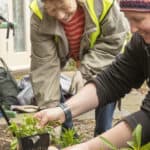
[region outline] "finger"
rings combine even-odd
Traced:
[[[40,121],[44,115],[46,113],[44,111],[40,111],[40,112],[35,113],[33,117],[34,117]]]
[[[49,120],[47,115],[46,115],[42,117],[40,121],[40,125],[43,126],[47,124]]]
[[[37,118],[41,118],[41,112],[37,112],[37,113],[33,115],[33,117],[39,119]]]

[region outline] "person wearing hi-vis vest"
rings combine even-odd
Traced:
[[[70,57],[75,60],[77,64],[77,70],[74,74],[72,79],[71,92],[74,91],[78,92],[85,82],[108,66],[112,62],[114,58],[121,50],[124,44],[129,31],[129,27],[128,22],[122,13],[120,12],[118,4],[115,0],[32,0],[30,7],[33,12],[31,18],[31,45],[32,49],[31,56],[31,77],[34,94],[36,98],[37,104],[39,106],[44,106],[48,107],[52,101],[58,101],[61,99],[60,76],[61,71],[68,61]],[[112,118],[115,107],[115,103],[112,103],[102,108],[98,107],[96,109],[95,120],[96,118],[95,136],[103,132],[111,127],[112,122]]]

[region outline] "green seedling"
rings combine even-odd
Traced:
[[[50,133],[52,130],[52,126],[49,125],[49,124],[43,127],[44,128],[39,128],[38,124],[38,120],[30,116],[25,116],[23,120],[22,124],[20,124],[20,125],[14,122],[11,122],[11,126],[10,124],[9,129],[12,133],[14,133],[17,138],[29,136],[39,134],[46,133]]]
[[[58,141],[59,145],[63,148],[69,146],[77,144],[79,144],[81,141],[80,137],[76,135],[76,131],[73,129],[67,129],[69,130],[64,129],[64,131]]]
[[[50,144],[58,146],[63,148],[68,146],[80,143],[80,138],[75,138],[75,133],[77,132],[73,129],[65,130],[61,136],[59,137],[56,136],[55,131],[55,127],[60,126],[60,123],[55,121],[50,122],[45,126],[41,128],[39,128],[38,124],[39,124],[38,120],[34,118],[31,116],[24,116],[24,118],[21,124],[18,124],[14,122],[11,122],[11,124],[8,128],[15,136],[11,143],[11,150],[15,150],[17,149],[18,141],[19,143],[18,139],[21,138],[25,137],[32,136],[39,134],[49,133],[50,137]]]
[[[42,128],[39,128],[38,124],[38,120],[36,119],[31,116],[24,116],[23,120],[21,124],[18,124],[14,122],[11,122],[11,124],[8,128],[8,130],[12,132],[15,136],[12,142],[11,143],[11,150],[15,150],[17,149],[17,145],[19,141],[17,141],[21,138],[31,136],[38,135],[46,133],[53,134],[53,129],[52,125],[48,124]],[[55,123],[56,125],[56,122]]]

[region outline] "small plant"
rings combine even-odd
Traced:
[[[38,140],[36,142],[43,141],[40,138],[43,136],[47,137],[47,146],[49,143],[49,135],[53,134],[53,129],[52,125],[49,124],[43,127],[44,128],[39,128],[38,125],[38,120],[34,118],[31,116],[25,116],[23,119],[22,125],[21,123],[20,125],[14,122],[12,122],[10,126],[8,128],[15,136],[14,140],[11,143],[11,150],[16,150],[18,144],[21,147],[23,147],[23,143],[28,143],[30,146],[31,148],[31,145],[34,145],[31,140],[33,140],[30,138],[37,138],[38,136]],[[24,148],[19,148],[22,149]],[[37,144],[36,146],[38,146]],[[46,142],[46,139],[45,140]],[[39,144],[40,146],[40,143]]]
[[[62,148],[76,144],[79,144],[81,141],[80,137],[77,135],[76,136],[76,131],[73,129],[67,129],[69,130],[64,129],[64,131],[59,140],[59,143]]]
[[[39,128],[38,125],[38,120],[30,116],[25,116],[23,120],[23,123],[21,124],[20,125],[14,122],[13,121],[9,127],[9,129],[17,138],[29,136],[38,134],[47,133],[51,133],[52,131],[52,126],[49,125],[49,124],[43,127],[44,128]]]
[[[142,131],[142,127],[139,123],[136,128],[134,130],[132,134],[133,141],[132,139],[132,141],[128,141],[127,143],[128,147],[122,148],[118,150],[148,150],[150,149],[150,142],[142,146],[141,145],[141,139]],[[111,149],[113,150],[117,150],[119,149],[118,148],[105,138],[101,136],[100,135],[101,140]]]
[[[55,136],[55,127],[60,125],[60,123],[55,121],[50,122],[45,126],[43,128],[39,128],[38,125],[39,121],[31,116],[25,116],[23,120],[22,124],[20,124],[20,125],[14,122],[12,122],[8,129],[12,132],[15,136],[12,142],[11,143],[11,150],[16,150],[18,145],[20,141],[20,139],[24,139],[23,140],[27,137],[31,138],[31,136],[41,135],[46,134],[48,133],[50,137],[50,144],[58,146],[62,148],[68,146],[79,143],[80,142],[79,138],[75,138],[75,133],[76,133],[74,129],[65,130],[61,136],[61,137],[57,138],[59,137]]]

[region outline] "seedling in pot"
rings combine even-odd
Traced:
[[[38,125],[38,120],[34,118],[31,116],[25,116],[23,120],[22,124],[19,125],[13,121],[9,127],[9,130],[16,135],[16,136],[12,142],[11,145],[11,150],[15,150],[17,149],[17,145],[19,145],[19,150],[47,150],[49,145],[52,145],[63,148],[72,145],[77,144],[81,142],[81,138],[80,135],[77,139],[75,136],[76,132],[75,129],[64,130],[64,131],[60,137],[57,136],[55,129],[55,127],[60,126],[60,123],[55,121],[50,122],[45,126],[43,128],[39,128]]]
[[[22,124],[18,125],[17,123],[13,122],[10,124],[9,129],[11,132],[15,134],[16,138],[17,139],[14,139],[11,145],[11,150],[16,150],[17,148],[17,143],[19,146],[18,150],[47,150],[49,145],[50,145],[50,136],[53,136],[53,126],[55,126],[59,124],[56,122],[54,122],[43,127],[44,128],[39,128],[38,125],[38,120],[34,118],[31,116],[25,116],[23,121]]]

